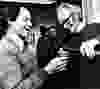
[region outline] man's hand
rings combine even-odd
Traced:
[[[50,74],[51,74],[57,71],[57,72],[61,71],[66,70],[66,66],[68,61],[66,60],[70,57],[57,57],[53,59],[52,59],[44,69]]]
[[[84,57],[85,55],[86,54],[89,58],[93,58],[95,56],[95,52],[94,48],[98,43],[99,45],[99,41],[95,39],[91,39],[93,40],[89,40],[85,42],[83,42],[80,48],[80,51]]]

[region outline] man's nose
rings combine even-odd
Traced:
[[[32,26],[32,25],[31,21],[28,21],[28,24],[31,28]]]

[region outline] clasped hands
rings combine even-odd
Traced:
[[[52,73],[56,70],[57,71],[61,71],[66,70],[66,65],[68,64],[68,60],[66,60],[70,58],[67,56],[65,57],[57,57],[51,60],[45,68],[46,71],[47,69],[48,73]],[[80,47],[80,54],[81,52],[82,56],[86,56],[85,55],[89,57],[87,58],[93,59],[96,54],[94,49],[96,45],[100,43],[97,39],[90,39],[92,40],[88,40],[83,42],[82,43]]]
[[[52,74],[56,72],[65,71],[66,70],[66,66],[68,61],[66,60],[70,57],[57,57],[53,59],[45,66],[44,70],[45,69],[46,72],[47,70],[48,74]]]

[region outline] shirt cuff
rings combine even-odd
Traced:
[[[91,40],[91,43],[95,45],[100,44],[100,36],[97,36],[97,37]]]

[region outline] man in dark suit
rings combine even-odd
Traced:
[[[100,88],[99,81],[100,83],[100,79],[99,77],[100,73],[97,69],[100,67],[99,62],[100,64],[99,60],[99,56],[97,56],[96,55],[95,52],[95,50],[94,50],[96,46],[100,44],[100,37],[99,33],[100,35],[100,29],[99,31],[100,25],[100,21],[95,20],[91,20],[90,23],[84,25],[80,33],[81,34],[80,37],[80,41],[82,42],[80,46],[80,51],[82,55],[81,57],[80,55],[80,84],[81,88]],[[92,64],[88,64],[88,60],[91,60],[92,58],[92,61],[95,60],[94,55],[95,57],[96,56],[96,58],[97,60],[97,62],[96,63],[91,65]],[[84,58],[85,53],[86,55]],[[66,16],[68,17],[67,14]],[[74,42],[76,42],[75,40]]]
[[[55,75],[51,76],[50,77],[48,83],[47,81],[47,85],[46,89],[50,88],[54,88],[54,87],[58,89],[69,88],[79,88],[80,86],[80,64],[79,66],[80,61],[78,60],[80,60],[80,56],[71,56],[72,58],[67,59],[70,60],[72,60],[73,59],[72,64],[73,62],[72,66],[73,66],[72,70],[69,68],[70,64],[68,64],[67,69],[66,71],[57,73]],[[70,39],[69,43],[66,39],[67,39],[66,37],[72,37],[72,36],[70,36],[71,34],[68,36],[68,32],[67,35],[64,31],[64,29],[63,24],[61,24],[63,21],[63,16],[61,19],[60,16],[58,16],[59,23],[57,20],[56,29],[57,34],[56,32],[56,38],[52,38],[50,35],[49,40],[48,42],[50,43],[49,48],[50,50],[50,55],[49,53],[50,57],[53,57],[57,54],[55,53],[57,50],[55,52],[55,48],[64,47],[65,51],[67,46],[69,47],[76,48],[76,46],[79,47],[80,40],[78,39],[80,38],[79,34],[73,34],[73,39],[69,38]],[[77,39],[77,44],[79,45],[74,45],[73,41],[74,42],[76,42]],[[59,7],[58,10],[59,15],[62,14],[62,12],[59,13]],[[70,13],[69,11],[68,16]],[[68,55],[69,57],[70,55],[70,54]],[[55,81],[56,83],[56,84],[54,83]],[[56,47],[55,45],[56,43]],[[61,82],[62,80],[62,84]],[[70,70],[72,71],[69,71]],[[51,53],[52,55],[51,54],[50,56]]]

